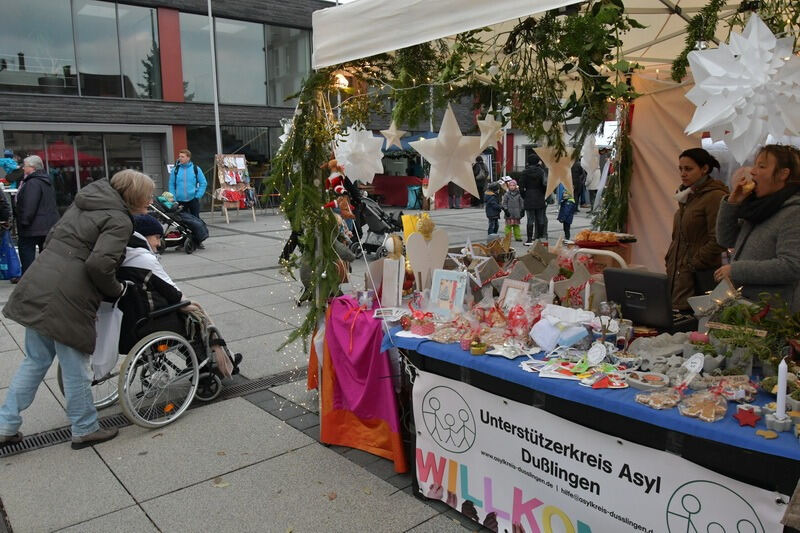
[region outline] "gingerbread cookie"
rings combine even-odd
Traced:
[[[667,409],[674,407],[680,402],[680,395],[677,391],[670,389],[666,390],[659,390],[647,393],[637,394],[634,399],[638,402],[658,410]]]
[[[694,417],[707,422],[714,422],[723,418],[727,411],[727,402],[724,397],[714,394],[706,392],[700,392],[692,395],[684,399],[679,406],[679,410],[682,415],[690,417]]]

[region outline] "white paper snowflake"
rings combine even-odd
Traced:
[[[696,85],[685,96],[698,107],[691,122],[684,131],[689,134],[709,130],[712,139],[724,141],[737,161],[742,164],[760,144],[765,143],[769,133],[777,137],[800,134],[800,58],[792,54],[792,38],[777,39],[759,17],[753,13],[742,34],[731,33],[729,44],[722,44],[716,49],[691,52],[688,57]]]
[[[351,126],[343,134],[337,135],[335,153],[337,161],[344,169],[346,176],[354,181],[358,180],[364,183],[371,183],[376,173],[383,173],[382,159],[383,155],[382,148],[384,138],[374,136],[371,131],[364,129],[360,126]]]

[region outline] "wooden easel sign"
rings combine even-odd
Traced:
[[[250,179],[244,154],[217,154],[215,158],[214,173],[214,190],[212,195],[211,216],[213,222],[216,201],[220,204],[227,224],[229,224],[228,208],[235,208],[238,214],[243,203],[251,211],[254,223],[256,219],[254,202],[256,194],[250,186]]]

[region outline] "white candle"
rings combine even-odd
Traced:
[[[549,282],[549,286],[548,290],[549,294],[554,294],[554,281],[551,277],[551,279]]]
[[[590,298],[591,290],[589,281],[587,281],[585,286],[584,297],[584,308],[585,310],[589,310],[590,306]]]
[[[787,378],[788,369],[784,358],[780,363],[778,367],[778,379],[777,406],[775,414],[776,418],[781,420],[786,418],[786,400]]]

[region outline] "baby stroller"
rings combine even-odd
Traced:
[[[177,304],[156,310],[135,321],[137,331],[153,331],[139,339],[130,349],[120,355],[114,370],[102,378],[93,380],[92,390],[95,407],[99,409],[113,405],[119,398],[124,415],[134,424],[148,428],[162,427],[177,419],[190,405],[195,398],[201,401],[212,401],[223,391],[220,371],[213,349],[218,346],[233,365],[241,360],[241,354],[231,355],[215,327],[193,312],[183,313],[180,309],[191,304],[188,300]],[[183,324],[181,333],[160,328],[176,322]],[[60,390],[64,393],[61,369],[59,365],[57,372],[57,379]]]
[[[387,234],[402,230],[402,212],[395,216],[384,211],[376,201],[364,195],[356,208],[354,240],[349,247],[359,257],[362,249],[369,254],[374,254],[377,258],[386,254],[383,243]],[[363,229],[366,224],[367,228],[366,234]]]
[[[151,203],[148,212],[166,226],[162,246],[157,252],[162,253],[169,247],[182,248],[186,254],[190,254],[194,252],[198,244],[208,236],[208,232],[203,222],[199,220],[200,226],[195,222],[191,225],[187,223],[185,215],[181,210],[181,206],[176,203],[168,202],[161,197],[157,197],[155,202]]]

